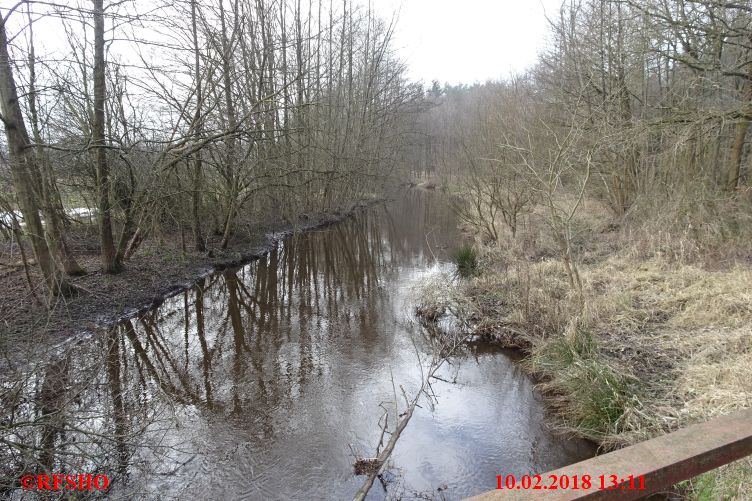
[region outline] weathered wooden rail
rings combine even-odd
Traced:
[[[514,487],[494,490],[468,499],[467,501],[488,501],[542,499],[557,501],[582,500],[627,500],[638,499],[656,492],[664,492],[677,483],[752,454],[752,408],[727,416],[719,417],[704,423],[695,425],[628,447],[540,475],[540,482],[526,478],[524,487],[520,479],[510,480]],[[589,476],[590,488],[583,488],[583,478]],[[560,488],[562,483],[568,483],[570,488]],[[613,487],[607,490],[601,489],[602,485]],[[577,489],[572,483],[577,476]],[[537,482],[539,489],[531,489]],[[752,484],[748,491],[752,497]],[[553,483],[559,488],[551,489]],[[603,474],[605,482],[599,480]]]

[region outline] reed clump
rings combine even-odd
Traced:
[[[451,258],[457,267],[457,273],[462,277],[471,277],[477,274],[479,270],[479,264],[477,251],[470,245],[463,245],[453,252]]]

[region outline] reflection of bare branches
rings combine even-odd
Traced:
[[[0,469],[0,493],[5,494],[18,488],[18,478],[25,472],[51,473],[96,472],[108,474],[111,484],[123,485],[130,471],[140,478],[139,464],[132,461],[134,450],[148,451],[153,457],[184,453],[173,443],[164,443],[159,437],[174,430],[174,424],[166,422],[164,426],[159,425],[159,410],[152,404],[148,406],[133,391],[134,362],[126,363],[127,354],[122,343],[122,330],[112,329],[93,339],[91,345],[74,345],[76,349],[66,351],[63,357],[47,363],[40,361],[38,366],[31,365],[3,376],[14,379],[7,391],[0,392]],[[126,494],[109,492],[111,499],[140,497],[132,490]]]
[[[167,375],[162,378],[153,364],[146,351],[137,336],[131,320],[126,320],[123,324],[125,334],[131,342],[135,353],[136,353],[153,378],[163,390],[170,394],[180,403],[186,403],[186,401],[172,382]]]
[[[64,421],[62,401],[65,397],[65,389],[69,382],[70,364],[69,356],[49,364],[46,370],[39,398],[41,417],[43,424],[41,444],[41,451],[38,462],[41,467],[49,471],[53,470],[54,452],[54,445],[57,438],[63,433]]]
[[[202,359],[206,403],[210,408],[212,401],[212,395],[210,378],[211,362],[211,356],[206,339],[204,313],[204,294],[203,283],[199,283],[195,289],[195,304],[196,326],[197,335],[203,356]],[[185,315],[188,316],[187,310]]]
[[[30,362],[3,373],[0,388],[0,480],[0,497],[18,488],[18,478],[23,472],[39,470],[42,462],[52,463],[41,469],[56,472],[106,472],[119,490],[110,497],[153,498],[154,479],[194,473],[207,446],[201,433],[211,419],[231,421],[234,403],[254,432],[248,440],[268,445],[280,430],[274,414],[310,389],[327,369],[322,348],[333,334],[347,342],[358,343],[358,325],[376,325],[382,312],[371,298],[381,294],[382,284],[406,261],[413,262],[417,248],[422,260],[427,253],[424,228],[429,222],[416,223],[412,218],[396,218],[391,234],[378,219],[368,216],[347,221],[329,231],[311,233],[288,238],[260,260],[238,269],[230,269],[205,279],[188,292],[165,299],[159,307],[64,349],[71,355],[70,378],[61,384],[63,397],[42,415],[39,393],[45,382],[52,389],[50,357],[41,357],[38,366]],[[426,403],[414,401],[395,383],[393,402],[384,405],[376,456],[386,451],[396,422],[404,420],[406,410]],[[421,395],[433,394],[428,380]],[[420,360],[425,372],[429,360]],[[343,332],[334,332],[339,321]],[[392,493],[396,485],[388,481]]]

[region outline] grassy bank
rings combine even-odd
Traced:
[[[525,351],[524,367],[540,381],[539,386],[558,417],[555,424],[563,431],[594,440],[605,450],[621,447],[735,410],[752,406],[752,261],[747,238],[737,221],[729,221],[737,228],[729,230],[717,222],[698,227],[696,215],[686,213],[689,223],[673,226],[666,221],[677,221],[676,213],[652,218],[652,223],[631,224],[628,218],[615,219],[605,206],[587,199],[572,224],[572,240],[582,287],[582,295],[571,287],[565,265],[546,223],[546,211],[541,207],[532,208],[514,239],[509,235],[494,244],[477,243],[478,273],[426,297],[463,317],[479,336]],[[684,483],[682,487],[689,499],[747,499],[752,488],[752,461],[748,458]]]

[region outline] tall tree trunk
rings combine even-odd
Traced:
[[[109,171],[105,138],[105,105],[106,95],[104,41],[104,15],[103,0],[92,0],[94,8],[94,67],[93,71],[94,91],[94,119],[92,137],[95,149],[98,207],[98,217],[100,237],[102,268],[105,273],[114,273],[120,270],[120,264],[114,243],[111,218]]]
[[[306,109],[304,103],[304,75],[305,77],[303,50],[303,37],[301,21],[301,0],[297,0],[297,4],[295,14],[296,48],[297,80],[297,98],[296,105],[298,109],[295,128],[300,131],[298,140],[297,169],[303,169],[304,151],[308,147],[307,132],[303,132],[306,128],[307,124]],[[305,134],[305,138],[301,137]]]
[[[34,184],[40,179],[40,173],[30,146],[29,136],[25,125],[10,62],[7,37],[4,18],[0,18],[0,100],[0,108],[2,112],[9,150],[9,161],[18,200],[35,256],[43,274],[48,289],[54,294],[69,295],[75,290],[65,278],[51,254],[45,238],[45,233],[39,213],[38,193],[40,188]]]
[[[41,172],[40,186],[42,209],[47,225],[47,233],[48,246],[52,252],[56,253],[56,258],[62,265],[64,272],[70,276],[83,275],[87,273],[76,261],[66,242],[62,217],[64,211],[56,183],[55,177],[50,164],[49,156],[42,147],[36,146],[36,160]],[[41,145],[43,141],[37,108],[35,52],[32,20],[30,11],[28,11],[29,21],[28,27],[29,33],[29,53],[28,60],[29,68],[28,101],[33,137],[36,145]]]
[[[731,151],[730,162],[726,184],[727,191],[733,191],[737,188],[741,173],[741,166],[744,147],[747,133],[750,123],[749,119],[745,118],[737,124],[735,136]]]
[[[742,98],[742,106],[743,116],[736,126],[736,131],[734,140],[731,151],[730,162],[727,173],[726,188],[729,191],[733,191],[737,188],[741,175],[741,167],[747,133],[750,125],[750,120],[749,116],[752,111],[752,65],[748,65],[747,76],[743,83]]]
[[[237,180],[237,173],[235,167],[235,150],[236,142],[235,138],[236,118],[234,102],[232,91],[231,64],[231,42],[228,36],[225,17],[224,0],[220,0],[220,13],[222,56],[222,64],[225,104],[226,108],[228,128],[232,132],[228,137],[225,143],[227,148],[226,167],[228,174],[228,195],[229,199],[222,240],[220,246],[222,250],[226,248],[233,233],[236,214]],[[237,7],[234,12],[237,20]]]
[[[206,250],[205,240],[203,234],[200,215],[202,179],[202,156],[200,150],[195,153],[195,157],[193,163],[192,196],[191,208],[193,237],[195,250],[201,252]],[[203,133],[203,127],[202,104],[203,99],[202,86],[202,77],[200,73],[200,54],[198,42],[197,21],[197,12],[196,0],[191,0],[191,13],[192,33],[194,49],[195,66],[194,70],[196,81],[196,110],[194,119],[196,139],[200,141]]]

